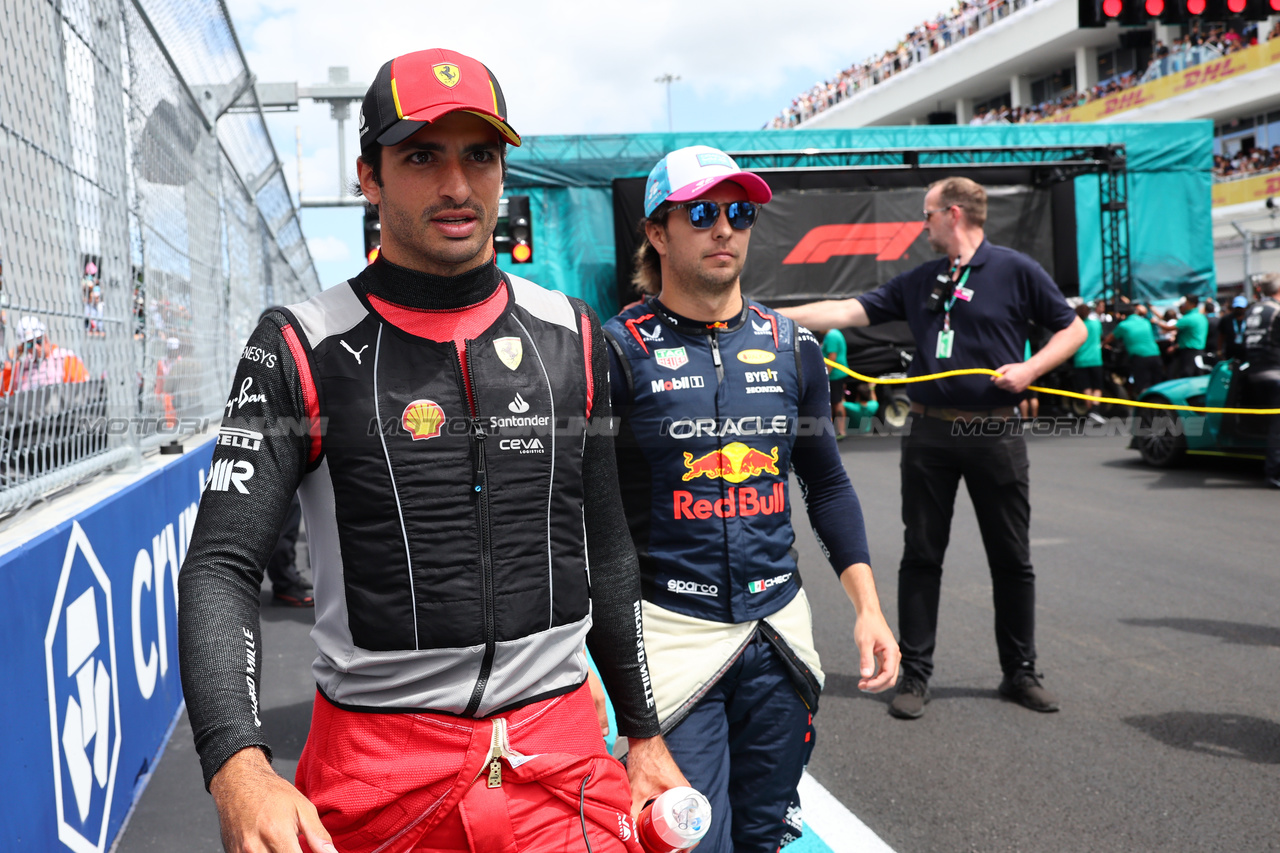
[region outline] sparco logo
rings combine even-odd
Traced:
[[[104,850],[121,741],[119,699],[111,583],[78,521],[73,523],[44,642],[47,676],[58,837],[62,843],[78,853],[100,853]]]
[[[671,579],[667,584],[668,590],[679,594],[706,596],[714,597],[718,595],[718,586],[714,584],[703,584],[694,582]]]

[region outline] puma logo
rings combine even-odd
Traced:
[[[362,364],[361,357],[364,350],[368,348],[368,344],[364,345],[359,351],[354,350],[351,346],[347,344],[345,340],[340,339],[340,343],[347,351],[351,353],[356,360],[358,364]]]

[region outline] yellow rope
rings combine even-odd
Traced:
[[[1280,414],[1280,408],[1263,409],[1193,406],[1169,403],[1156,403],[1090,395],[1031,385],[1028,390],[1094,402],[1148,409],[1184,411],[1205,413],[1275,415]],[[831,368],[839,370],[860,381],[876,384],[909,384],[967,375],[1000,376],[995,370],[979,368],[950,370],[916,377],[886,378],[874,378],[865,376],[829,359],[823,361]]]

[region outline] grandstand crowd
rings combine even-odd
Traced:
[[[771,129],[791,128],[862,90],[882,82],[1019,9],[1029,6],[1035,0],[961,0],[954,8],[920,24],[883,55],[852,66],[795,97],[789,106],[764,127]],[[1168,44],[1155,40],[1148,66],[1141,72],[1120,73],[1082,91],[1068,91],[1034,105],[1016,107],[1005,104],[981,112],[968,120],[970,125],[1033,123],[1054,119],[1058,114],[1202,63],[1232,54],[1258,43],[1258,25],[1248,22],[1235,26],[1213,25],[1202,31],[1195,29]],[[1280,146],[1243,150],[1227,156],[1214,156],[1214,175],[1219,178],[1280,169]],[[1280,37],[1280,22],[1268,33],[1268,40]]]
[[[829,80],[815,84],[810,90],[799,95],[766,128],[779,129],[792,127],[864,89],[884,81],[1019,9],[1030,6],[1034,0],[960,0],[953,10],[941,12],[932,19],[924,21],[904,36],[895,49],[851,66]]]

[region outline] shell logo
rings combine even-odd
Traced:
[[[402,427],[412,435],[413,440],[436,438],[440,435],[445,416],[441,407],[432,400],[415,400],[406,407],[402,415]]]
[[[744,363],[755,365],[764,364],[774,361],[776,357],[774,353],[758,349],[746,349],[739,352],[737,355],[738,360]]]

